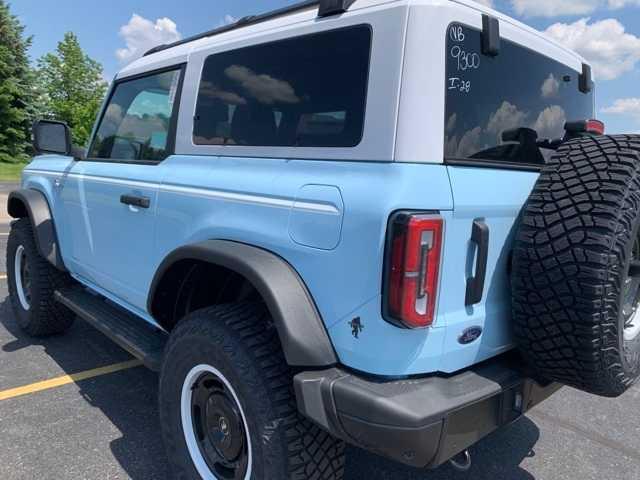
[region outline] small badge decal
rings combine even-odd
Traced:
[[[481,336],[483,331],[482,327],[476,326],[465,329],[458,339],[459,343],[465,345],[470,344],[477,340]]]
[[[361,321],[360,317],[355,317],[349,324],[352,330],[352,335],[357,339],[359,338],[359,334],[364,330],[364,326]]]

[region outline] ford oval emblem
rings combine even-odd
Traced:
[[[458,340],[460,344],[466,345],[474,342],[481,336],[483,331],[482,327],[475,326],[466,329],[460,336]]]

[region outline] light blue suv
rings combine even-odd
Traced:
[[[33,127],[37,155],[24,171],[21,189],[11,193],[8,208],[14,219],[7,252],[10,297],[20,325],[33,336],[64,332],[76,316],[88,321],[160,374],[160,407],[163,435],[176,479],[342,479],[345,441],[417,468],[437,467],[451,459],[459,469],[469,468],[468,447],[494,430],[515,420],[565,383],[600,395],[620,395],[637,378],[640,368],[640,243],[638,239],[640,196],[637,137],[605,137],[602,123],[595,121],[592,71],[583,59],[533,30],[470,0],[322,0],[304,2],[152,50],[115,76],[86,153],[71,147],[67,125],[42,120]]]

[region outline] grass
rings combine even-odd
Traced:
[[[0,181],[9,182],[20,182],[21,173],[27,163],[0,163]]]

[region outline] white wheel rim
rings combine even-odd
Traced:
[[[632,341],[636,339],[640,333],[640,308],[638,308],[633,315],[633,319],[631,321],[632,326],[624,329],[624,341]]]
[[[243,480],[249,480],[252,472],[252,450],[249,431],[244,411],[235,390],[223,374],[215,368],[209,365],[202,364],[195,367],[188,373],[183,384],[181,395],[181,413],[182,425],[187,447],[194,466],[203,480],[221,480],[210,471],[205,459],[202,454],[198,445],[192,417],[192,402],[193,388],[198,378],[205,373],[211,373],[218,377],[232,394],[241,414],[246,434],[248,447],[248,465],[246,474]]]
[[[15,285],[20,303],[23,309],[27,311],[30,310],[30,304],[25,293],[23,284],[22,273],[22,269],[25,256],[24,254],[25,248],[21,245],[16,249],[14,261]]]

